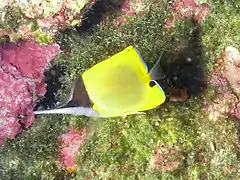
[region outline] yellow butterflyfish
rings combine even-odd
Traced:
[[[146,63],[143,60],[140,54],[133,46],[129,46],[120,52],[105,60],[95,65],[83,73],[74,83],[70,96],[65,104],[54,109],[46,110],[38,110],[33,112],[36,114],[53,114],[57,113],[66,114],[83,115],[93,117],[108,117],[125,116],[129,114],[135,114],[155,108],[165,102],[165,93],[156,80],[162,78],[162,74],[159,70],[160,58],[149,73]]]

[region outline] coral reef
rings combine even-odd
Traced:
[[[165,25],[166,28],[170,28],[173,24],[176,21],[185,18],[190,17],[194,18],[192,19],[198,23],[201,23],[204,18],[208,15],[210,10],[210,6],[209,5],[205,3],[199,4],[195,1],[197,0],[175,0],[171,1],[171,7],[172,15],[166,20]]]
[[[0,37],[8,36],[11,41],[15,42],[19,39],[34,39],[41,43],[48,43],[52,42],[55,34],[58,30],[77,25],[81,24],[82,16],[81,11],[84,7],[89,1],[87,0],[78,1],[74,0],[72,1],[66,0],[46,1],[48,0],[38,1],[31,0],[29,1],[22,1],[6,1],[0,8],[0,16],[2,17],[0,21]]]
[[[54,44],[47,46],[42,46],[33,41],[20,41],[18,45],[12,44],[12,43],[4,45],[0,47],[1,62],[0,73],[0,82],[1,90],[0,97],[1,101],[0,101],[2,109],[0,115],[0,145],[4,145],[5,138],[13,139],[16,135],[20,133],[23,127],[28,127],[32,124],[34,117],[33,113],[33,109],[35,104],[36,97],[42,96],[45,92],[44,75],[44,71],[47,69],[50,62],[54,57],[60,53],[60,49],[58,45]]]
[[[66,72],[66,86],[70,86],[76,77],[94,65],[130,45],[135,46],[140,52],[150,69],[162,54],[161,62],[162,68],[166,76],[164,82],[169,99],[158,108],[139,115],[132,115],[125,118],[103,118],[93,119],[79,116],[63,115],[47,115],[37,116],[33,124],[12,140],[7,140],[4,146],[0,148],[0,179],[239,179],[240,175],[239,151],[240,133],[238,111],[238,57],[236,49],[240,49],[240,35],[238,30],[240,22],[240,3],[236,1],[208,0],[203,1],[197,0],[174,1],[160,0],[129,1],[117,0],[93,0],[84,11],[81,25],[75,29],[68,28],[64,31],[57,31],[67,24],[62,24],[69,16],[68,7],[61,6],[62,2],[49,0],[50,5],[60,2],[48,17],[48,13],[52,6],[47,7],[47,20],[52,21],[52,15],[57,19],[51,24],[47,24],[59,35],[49,39],[43,33],[49,31],[48,26],[40,30],[38,23],[42,10],[37,8],[36,17],[31,12],[35,8],[29,9],[28,14],[21,14],[22,9],[4,2],[0,7],[5,6],[0,13],[4,20],[3,34],[9,35],[7,31],[19,32],[19,28],[22,24],[26,24],[33,28],[33,32],[38,32],[38,37],[31,36],[44,43],[54,41],[61,45],[63,52],[54,59],[54,66],[45,73],[48,93],[39,104],[43,105],[35,108],[51,108],[55,104],[47,105],[54,95],[62,99],[69,94],[68,87],[62,90],[59,97],[59,92],[50,90],[62,88],[61,80],[65,75],[61,71]],[[20,115],[20,127],[9,121],[8,126],[16,128],[16,132],[26,126]],[[169,29],[164,28],[165,21],[173,15],[174,22]],[[198,22],[208,11],[211,6],[211,15],[207,16],[203,22]],[[114,24],[118,17],[123,18],[124,22],[119,25]],[[178,12],[173,12],[172,7],[180,2]],[[203,6],[199,5],[204,2],[208,4],[205,12]],[[42,94],[45,89],[42,83],[39,88]],[[130,12],[125,15],[121,12],[121,8]],[[26,82],[32,82],[29,77]],[[234,48],[227,48],[231,44]],[[33,1],[21,1],[27,3]],[[31,25],[25,23],[31,21]],[[202,15],[197,13],[201,11]]]

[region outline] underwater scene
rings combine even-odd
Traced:
[[[0,5],[0,175],[0,180],[126,180],[216,180],[240,179],[240,0],[34,0],[1,0]]]

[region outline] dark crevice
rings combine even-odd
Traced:
[[[189,95],[195,96],[203,92],[206,88],[206,79],[205,75],[206,73],[204,69],[204,63],[205,53],[204,48],[201,44],[201,26],[197,25],[193,31],[192,36],[187,45],[183,49],[178,52],[164,52],[162,59],[162,68],[167,78],[161,83],[165,88],[167,87],[186,88]],[[168,59],[166,60],[163,59]]]
[[[83,10],[83,19],[81,25],[82,26],[77,27],[77,30],[80,32],[85,32],[99,24],[104,18],[108,13],[112,13],[120,10],[125,2],[127,0],[98,0],[92,5],[93,6],[87,7]]]
[[[46,72],[45,73],[45,82],[47,86],[46,87],[46,91],[45,95],[41,97],[39,101],[37,103],[34,110],[39,109],[47,109],[52,108],[59,102],[60,98],[60,91],[66,87],[66,74],[67,66],[63,64],[57,64],[53,66]]]

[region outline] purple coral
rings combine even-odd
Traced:
[[[33,41],[20,41],[18,45],[11,43],[0,46],[0,104],[1,108],[0,115],[0,146],[4,144],[6,138],[12,139],[22,131],[22,126],[29,127],[32,123],[34,118],[33,109],[35,104],[34,100],[34,96],[42,96],[45,92],[45,85],[43,81],[44,77],[44,72],[48,66],[49,63],[54,57],[60,53],[60,48],[57,44],[53,44],[48,46],[44,46],[40,45]]]

